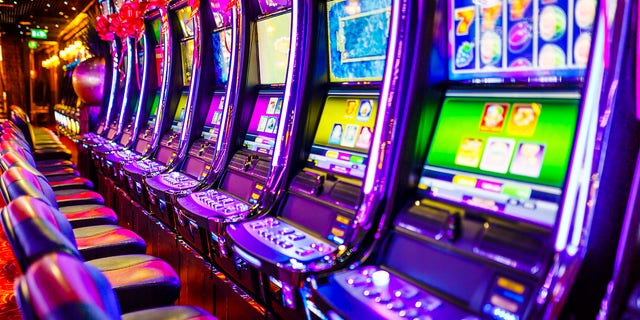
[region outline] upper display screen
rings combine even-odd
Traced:
[[[194,51],[194,39],[190,39],[181,43],[182,67],[182,76],[183,86],[189,86],[191,81],[192,71],[192,67]]]
[[[229,5],[230,0],[216,0],[210,2],[210,4],[216,28],[226,27],[231,24],[232,14],[232,9]]]
[[[214,94],[210,106],[207,116],[202,135],[206,140],[216,141],[219,134],[221,122],[223,114],[224,106],[224,94]]]
[[[290,44],[291,22],[291,12],[268,18],[257,22],[258,44],[259,64],[260,80],[261,84],[281,84],[285,82],[287,69]]]
[[[162,27],[162,23],[160,18],[157,18],[153,20],[152,19],[151,23],[154,39],[156,44],[162,44],[162,31],[161,33]]]
[[[258,3],[261,11],[263,15],[267,14],[283,9],[290,7],[291,7],[292,3],[292,0],[258,0]]]
[[[280,95],[267,95],[263,94],[258,96],[244,142],[244,147],[250,150],[270,155],[272,156],[275,143],[283,100]]]
[[[186,6],[176,11],[176,13],[182,30],[183,37],[193,37],[195,32],[193,19],[192,16],[192,10],[190,6]]]
[[[216,86],[220,87],[226,85],[228,80],[231,54],[232,29],[226,29],[212,34],[214,57],[215,61],[214,63],[216,78]]]
[[[515,79],[538,78],[551,76],[575,78],[583,75],[589,57],[594,19],[596,14],[596,0],[454,0],[450,2],[449,22],[450,78],[454,80],[467,80],[487,78],[511,78]]]
[[[157,112],[159,104],[159,93],[156,93],[153,98],[154,99],[152,105],[149,115],[148,120],[148,125],[153,125],[157,116]]]
[[[430,191],[430,195],[469,204],[549,226],[554,223],[567,171],[573,143],[578,113],[578,101],[573,99],[558,99],[544,98],[536,99],[447,97],[444,102],[428,154],[419,188]]]
[[[378,106],[377,99],[370,98],[329,96],[326,101],[310,153],[308,161],[309,166],[356,178],[363,178],[368,161],[368,156],[374,130]]]
[[[182,129],[182,123],[183,123],[186,110],[187,101],[188,99],[188,95],[187,93],[183,93],[180,98],[178,104],[178,106],[175,113],[173,122],[172,127],[171,127],[174,132],[180,132]]]
[[[383,77],[389,33],[390,12],[391,0],[358,0],[354,1],[336,0],[327,2],[328,24],[329,66],[330,82],[380,81]]]
[[[163,52],[164,54],[163,46],[156,46],[155,49],[155,64],[157,75],[157,86],[159,89],[162,85],[163,73],[164,68],[163,61]]]

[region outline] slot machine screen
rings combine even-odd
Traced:
[[[378,108],[378,100],[371,97],[343,97],[329,96],[326,101],[314,140],[308,160],[308,167],[315,168],[354,178],[363,178],[368,161],[368,156],[372,140]]]
[[[194,39],[190,39],[185,41],[181,42],[182,69],[182,78],[183,86],[189,86],[191,81],[192,71],[192,66],[194,50]]]
[[[159,45],[162,44],[162,31],[161,33],[162,27],[162,23],[160,18],[158,18],[151,21],[151,25],[155,42],[155,44]]]
[[[264,15],[281,10],[292,6],[292,0],[258,0],[258,3],[261,11],[263,15]]]
[[[176,11],[178,19],[182,32],[183,37],[193,37],[195,29],[194,30],[194,25],[192,17],[192,10],[190,6],[186,6]]]
[[[180,132],[182,129],[182,123],[184,119],[188,97],[188,94],[184,93],[183,93],[180,98],[178,104],[178,106],[176,112],[174,116],[174,120],[171,129],[175,132]]]
[[[224,94],[214,94],[210,106],[202,133],[202,137],[207,140],[216,141],[218,136],[222,119],[224,106]]]
[[[246,149],[269,155],[273,154],[283,100],[282,97],[274,95],[260,95],[257,99],[243,145]]]
[[[231,54],[232,29],[227,29],[222,31],[213,33],[212,37],[214,56],[214,66],[216,75],[215,84],[216,86],[221,87],[226,85],[228,80]]]
[[[136,75],[137,77],[137,82],[138,88],[141,88],[144,70],[144,65],[145,51],[144,42],[142,41],[138,41],[137,46],[138,46],[137,51],[137,61],[136,59],[137,65],[136,67],[137,71]]]
[[[381,81],[384,71],[389,33],[391,0],[353,1],[336,0],[327,2],[329,58],[329,77],[331,82]]]
[[[149,115],[148,120],[148,124],[149,126],[153,125],[157,116],[157,112],[159,104],[159,93],[156,93],[154,97],[154,98],[151,109]]]
[[[573,144],[578,114],[578,99],[474,97],[462,97],[448,96],[444,102],[418,187],[430,196],[456,202],[463,203],[545,226],[554,226]]]
[[[155,51],[155,64],[157,75],[157,86],[159,89],[162,85],[163,75],[163,68],[164,70],[163,61],[163,55],[164,51],[162,46],[156,46]]]
[[[526,80],[553,77],[577,78],[583,76],[589,55],[594,21],[597,10],[597,0],[557,0],[551,1],[539,0],[484,1],[466,0],[449,1],[449,50],[450,61],[449,72],[451,80],[469,80],[487,78],[509,78]]]
[[[219,0],[215,1],[211,1],[210,4],[215,24],[216,28],[221,28],[229,26],[231,24],[232,14],[232,9],[229,5],[230,0]]]
[[[281,84],[285,82],[288,60],[290,43],[291,23],[291,12],[264,19],[257,22],[258,44],[259,70],[260,80],[261,84]]]

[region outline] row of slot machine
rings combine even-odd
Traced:
[[[605,291],[627,198],[632,173],[617,164],[634,163],[638,142],[620,137],[637,133],[635,110],[624,101],[632,82],[620,69],[633,56],[626,47],[631,1],[561,0],[453,0],[421,1],[399,0],[216,0],[195,2],[173,1],[147,10],[142,37],[115,40],[111,94],[96,131],[81,138],[80,146],[101,175],[111,180],[267,308],[285,319],[521,319],[595,315]],[[118,7],[104,0],[104,13]]]

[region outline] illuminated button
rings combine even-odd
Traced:
[[[404,304],[402,300],[398,299],[397,299],[392,302],[388,303],[386,307],[391,310],[400,310],[404,308]]]
[[[281,235],[286,235],[293,234],[295,231],[293,229],[289,228],[285,228],[280,230],[277,232]]]
[[[255,189],[259,190],[263,190],[264,188],[264,186],[259,184],[256,184],[255,187]]]
[[[417,316],[418,316],[419,313],[417,309],[413,308],[409,308],[409,309],[402,310],[398,313],[400,317],[409,318],[413,318]]]
[[[241,203],[237,204],[236,205],[236,209],[239,211],[246,211],[250,208],[246,205]]]
[[[350,220],[347,218],[343,216],[339,215],[336,217],[336,221],[343,224],[349,224]]]
[[[233,202],[234,200],[230,198],[228,198],[224,200],[221,202],[224,204],[229,204]]]
[[[505,289],[507,289],[518,294],[523,294],[525,290],[525,286],[521,284],[506,278],[500,277],[499,279],[498,277],[497,285]]]
[[[387,287],[390,281],[390,276],[388,272],[383,270],[379,270],[372,273],[371,275],[373,283],[376,287]]]
[[[301,248],[303,249],[298,249],[294,252],[297,254],[301,256],[307,256],[315,252],[314,251],[314,250],[307,248]]]
[[[368,283],[369,283],[369,279],[367,277],[356,275],[357,276],[350,277],[346,280],[347,284],[352,285],[350,286],[356,287],[364,285]]]
[[[429,296],[416,302],[415,305],[416,308],[422,308],[426,310],[427,311],[432,311],[436,309],[442,305],[442,301],[434,297]]]
[[[422,315],[413,319],[414,320],[433,320],[433,318],[431,316],[427,315]]]
[[[337,228],[332,228],[331,233],[332,234],[335,236],[339,237],[343,237],[345,233],[345,231]]]
[[[253,230],[262,228],[265,226],[261,223],[254,223],[252,224],[251,225],[252,229],[255,229]]]
[[[252,193],[251,196],[252,199],[256,200],[260,199],[260,195],[256,193]]]
[[[290,239],[294,241],[298,241],[303,239],[307,237],[306,236],[302,234],[298,233],[294,233],[296,234],[289,235],[289,239]]]
[[[381,292],[381,294],[377,297],[374,298],[374,301],[378,303],[383,304],[389,303],[392,299],[391,295],[390,295],[386,292]]]
[[[418,289],[412,286],[407,286],[403,288],[395,291],[394,294],[396,297],[401,298],[410,299],[415,297],[418,293]]]
[[[380,295],[380,291],[376,289],[367,289],[363,291],[363,294],[365,297],[374,298]]]
[[[224,209],[224,213],[227,214],[233,213],[236,212],[235,208],[233,207],[228,207]]]
[[[281,247],[285,249],[289,249],[289,248],[293,247],[293,244],[289,242],[286,242],[286,241],[282,243],[281,242],[280,247]]]

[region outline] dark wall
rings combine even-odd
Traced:
[[[28,85],[29,76],[28,69],[28,52],[25,40],[6,35],[1,38],[2,44],[2,54],[3,58],[2,73],[2,81],[4,89],[7,93],[7,105],[18,105],[24,108],[29,108]]]

